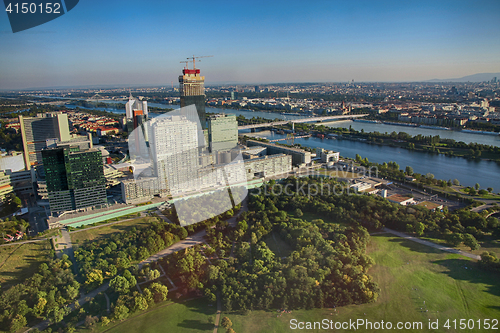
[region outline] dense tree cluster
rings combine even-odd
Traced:
[[[180,280],[180,288],[187,292],[197,289],[202,289],[206,281],[206,275],[207,261],[204,255],[200,251],[199,245],[194,247],[188,248],[182,251],[177,252],[168,258],[168,268],[171,276],[174,276]]]
[[[30,226],[28,222],[23,219],[12,217],[10,218],[6,218],[2,221],[1,219],[0,222],[0,232],[3,236],[0,240],[0,245],[6,242],[3,237],[7,237],[7,235],[13,236],[17,235],[15,234],[20,231],[24,233],[28,230]],[[23,237],[24,239],[28,236],[24,235]]]
[[[133,312],[146,310],[151,306],[157,303],[167,300],[168,294],[168,288],[160,283],[153,283],[148,287],[143,289],[142,295],[137,291],[130,293],[122,292],[112,307],[111,318],[103,317],[101,319],[103,326],[108,325],[111,319],[119,321],[127,318]]]
[[[210,249],[206,251],[209,256],[212,252],[211,248],[216,250],[214,250],[219,258],[223,258],[228,256],[231,250],[232,242],[229,231],[228,222],[224,221],[220,221],[216,223],[215,228],[206,228],[206,234],[207,242],[210,246]]]
[[[152,254],[156,253],[173,244],[180,239],[184,239],[187,235],[186,230],[182,227],[172,224],[154,221],[148,227],[138,228],[135,227],[125,232],[112,234],[109,238],[99,240],[95,240],[82,245],[75,252],[75,257],[79,265],[80,272],[85,278],[85,284],[90,288],[98,287],[104,280],[113,278],[118,272],[122,272],[131,266],[133,262],[144,260]]]
[[[499,260],[494,252],[483,252],[481,255],[481,259],[479,262],[480,266],[487,270],[500,271],[500,260]]]
[[[33,322],[42,319],[48,319],[56,323],[61,321],[65,315],[69,313],[69,309],[67,305],[73,302],[79,294],[80,285],[75,279],[71,269],[71,262],[65,254],[62,259],[52,260],[47,263],[41,264],[37,272],[23,283],[15,285],[2,293],[0,297],[0,327],[6,328],[14,332],[18,330],[29,322]]]
[[[302,207],[307,211],[313,208],[312,197],[298,195],[293,197],[296,202],[286,201],[287,196],[274,196],[252,195],[250,202],[250,212],[244,214],[234,233],[239,239],[235,253],[236,259],[220,261],[215,265],[209,267],[209,284],[204,292],[212,299],[217,291],[221,292],[224,307],[227,311],[236,310],[279,308],[308,308],[363,303],[377,300],[378,288],[366,271],[374,263],[365,253],[365,248],[369,235],[365,228],[358,226],[349,227],[326,223],[321,220],[315,220],[311,223],[289,216],[286,211],[291,211],[290,206],[301,205],[300,201],[309,202]],[[279,258],[268,247],[262,238],[271,233],[280,238],[293,249],[291,255],[285,258]]]

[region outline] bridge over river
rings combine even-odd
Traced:
[[[297,119],[293,119],[280,121],[276,121],[267,123],[263,123],[246,125],[238,126],[238,130],[249,129],[262,128],[266,127],[270,127],[287,124],[288,123],[296,123],[317,122],[321,122],[335,120],[351,120],[357,118],[368,116],[368,114],[357,114],[355,115],[342,115],[332,116],[312,117]]]

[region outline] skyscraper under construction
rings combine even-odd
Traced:
[[[193,65],[193,70],[186,67],[183,70],[183,75],[179,75],[180,91],[180,106],[183,107],[195,104],[201,124],[202,128],[205,129],[206,125],[205,99],[204,82],[205,77],[200,75],[200,69],[196,69],[195,64],[195,59],[201,57],[192,57]]]

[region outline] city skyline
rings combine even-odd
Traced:
[[[1,89],[20,89],[73,86],[135,85],[164,86],[176,85],[177,78],[183,66],[180,62],[193,54],[197,56],[215,55],[196,64],[207,78],[207,85],[223,83],[330,82],[361,81],[392,82],[456,78],[478,73],[500,72],[500,28],[500,2],[486,1],[457,1],[399,3],[395,1],[342,3],[318,2],[304,4],[297,1],[243,4],[222,1],[206,3],[190,2],[189,6],[176,2],[159,2],[141,3],[132,1],[99,3],[95,1],[80,2],[71,12],[43,25],[15,34],[11,32],[6,12],[0,20],[0,40],[3,46],[0,52]]]

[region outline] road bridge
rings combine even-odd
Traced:
[[[293,119],[280,121],[276,121],[267,123],[263,123],[246,125],[238,126],[239,130],[247,129],[251,129],[276,126],[280,125],[284,125],[290,123],[300,123],[315,122],[319,122],[335,120],[345,120],[359,118],[364,117],[369,115],[367,114],[358,114],[354,115],[346,115],[328,116],[312,117],[297,119]]]
[[[309,134],[306,135],[298,136],[293,136],[289,138],[288,137],[279,139],[269,140],[269,142],[273,143],[271,142],[285,141],[291,138],[296,139],[303,138],[307,138],[312,136]]]

